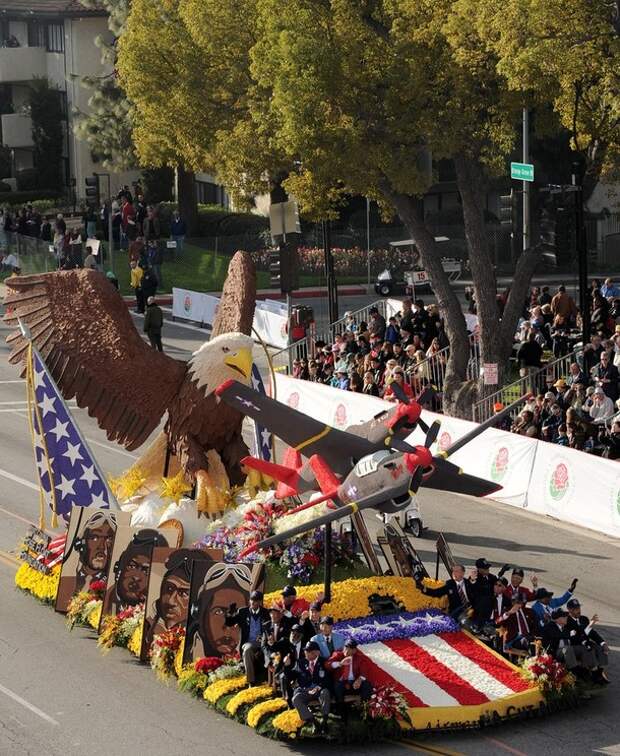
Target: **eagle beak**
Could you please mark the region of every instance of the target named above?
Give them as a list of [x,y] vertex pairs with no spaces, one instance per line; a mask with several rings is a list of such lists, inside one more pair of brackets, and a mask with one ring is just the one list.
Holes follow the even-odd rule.
[[240,348],[236,352],[228,354],[224,359],[224,363],[235,370],[242,374],[245,378],[249,378],[251,374],[253,361],[251,350],[244,348]]

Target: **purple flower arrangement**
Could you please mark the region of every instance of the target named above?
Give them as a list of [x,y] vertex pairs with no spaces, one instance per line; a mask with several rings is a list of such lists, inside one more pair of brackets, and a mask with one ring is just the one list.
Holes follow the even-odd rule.
[[334,629],[348,638],[356,640],[360,645],[393,640],[417,637],[446,632],[454,632],[459,630],[459,625],[455,620],[435,609],[414,612],[403,612],[396,614],[373,616],[335,623]]

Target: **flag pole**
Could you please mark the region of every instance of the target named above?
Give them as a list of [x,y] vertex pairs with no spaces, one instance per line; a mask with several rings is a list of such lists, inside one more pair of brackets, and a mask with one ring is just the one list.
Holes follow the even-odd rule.
[[[31,378],[34,379],[34,357],[38,358],[47,374],[68,417],[72,419],[72,415],[45,362],[33,342],[30,330],[22,320],[18,318],[19,327],[23,337],[29,342],[29,346]],[[106,491],[110,509],[120,510],[120,506],[109,487],[108,482],[78,425],[75,421],[74,427],[80,441],[90,454],[93,464]],[[42,431],[42,422],[38,412],[38,404],[33,379],[31,383],[35,410],[38,420],[49,470],[50,482],[54,480],[52,476],[47,449]],[[53,512],[56,517],[56,508],[55,485],[50,485],[53,498]],[[52,522],[52,527],[56,526]]]

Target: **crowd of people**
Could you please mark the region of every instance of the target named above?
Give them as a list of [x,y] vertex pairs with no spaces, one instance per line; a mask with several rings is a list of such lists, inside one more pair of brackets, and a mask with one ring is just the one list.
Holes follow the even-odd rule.
[[[580,311],[562,284],[552,293],[549,286],[533,287],[523,310],[514,339],[514,360],[522,377],[530,376],[535,398],[526,404],[517,418],[503,417],[499,428],[614,459],[620,459],[620,288],[609,278],[602,282],[596,279],[592,284],[591,340],[575,352],[576,356],[565,377],[548,378],[544,362],[569,355],[581,344]],[[386,319],[376,308],[370,308],[368,321],[357,322],[351,313],[345,313],[342,333],[336,336],[331,344],[316,340],[313,357],[294,359],[292,373],[294,377],[342,389],[397,401],[391,383],[397,382],[408,397],[419,397],[428,387],[440,393],[443,374],[441,367],[447,360],[449,343],[438,308],[433,304],[425,306],[423,300],[404,299],[400,313]],[[476,317],[475,299],[470,292],[468,317]],[[506,292],[498,296],[498,308],[502,310],[507,296]],[[472,341],[475,347],[476,321],[467,321],[473,330]],[[504,404],[498,401],[493,408],[497,414],[504,409]]]
[[[532,289],[529,311],[519,324],[520,345],[516,354],[522,375],[534,374],[533,384],[536,394],[514,420],[507,418],[500,422],[500,427],[522,435],[589,452],[615,460],[620,458],[620,290],[609,277],[603,282],[596,280],[592,283],[591,339],[577,354],[566,375],[555,380],[540,372],[544,348],[550,348],[556,358],[565,356],[573,350],[576,337],[574,329],[579,317],[576,305],[562,285],[552,297],[548,287]],[[494,409],[499,413],[504,407],[499,402]]]
[[281,600],[273,603],[269,608],[264,607],[262,591],[252,591],[248,607],[239,607],[231,603],[226,615],[225,626],[238,627],[240,631],[239,652],[249,685],[253,686],[267,678],[297,712],[305,723],[319,732],[326,730],[328,717],[335,705],[335,711],[342,713],[346,697],[350,695],[361,701],[369,700],[373,690],[372,675],[363,656],[358,654],[358,642],[334,631],[334,620],[330,615],[321,615],[322,597],[311,603],[299,597],[293,585],[286,585],[281,593]]
[[[333,712],[340,716],[346,713],[347,701],[367,701],[373,690],[373,674],[355,640],[335,631],[333,617],[322,614],[322,597],[311,603],[299,597],[293,585],[288,585],[281,591],[281,599],[265,608],[261,591],[252,591],[247,607],[231,604],[226,613],[225,626],[240,628],[239,653],[249,685],[264,684],[265,679],[276,688],[305,723],[320,732],[326,728],[328,716]],[[438,588],[428,587],[419,579],[416,587],[430,597],[447,597],[447,613],[500,653],[510,657],[534,655],[543,650],[565,665],[574,675],[588,683],[606,685],[609,647],[597,630],[598,618],[596,614],[589,618],[582,613],[580,601],[574,596],[578,580],[574,578],[568,589],[559,596],[539,585],[537,575],[530,575],[531,588],[524,584],[524,569],[503,565],[497,576],[490,571],[492,566],[485,558],[479,558],[467,577],[464,565],[454,565],[451,578]]]
[[[427,595],[437,597],[447,596],[449,613],[483,640],[507,655],[532,655],[539,647],[563,664],[580,679],[602,685],[609,684],[607,673],[609,646],[595,628],[598,623],[598,615],[593,615],[591,619],[582,614],[580,601],[574,595],[578,580],[574,578],[566,591],[557,597],[545,587],[539,587],[537,575],[530,575],[531,588],[524,584],[524,569],[505,564],[496,575],[491,572],[492,565],[484,558],[479,558],[467,578],[465,567],[459,564],[453,566],[451,579],[437,589],[418,584],[419,589]],[[510,578],[503,577],[511,570]]]
[[385,398],[390,401],[397,401],[390,383],[397,381],[409,397],[417,395],[433,381],[427,358],[439,352],[449,345],[437,305],[425,306],[422,300],[405,299],[402,304],[402,313],[385,319],[376,307],[369,309],[369,322],[356,322],[351,313],[345,313],[344,332],[335,337],[333,344],[329,345],[322,341],[315,342],[315,356],[308,359],[298,359],[293,361],[293,376],[299,378],[347,390]]

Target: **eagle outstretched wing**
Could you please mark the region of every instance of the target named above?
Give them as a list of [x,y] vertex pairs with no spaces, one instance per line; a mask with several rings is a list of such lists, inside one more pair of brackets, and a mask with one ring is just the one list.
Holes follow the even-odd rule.
[[[71,270],[45,274],[13,277],[6,280],[7,292],[4,302],[6,309],[5,322],[16,326],[18,317],[28,325],[35,345],[40,351],[66,400],[76,397],[78,406],[85,408],[106,432],[109,439],[120,443],[130,450],[139,447],[156,428],[185,379],[186,365],[158,352],[147,345],[138,334],[124,300],[101,272],[90,270]],[[12,348],[9,361],[14,364],[25,360],[28,343],[18,329],[6,339]]]

